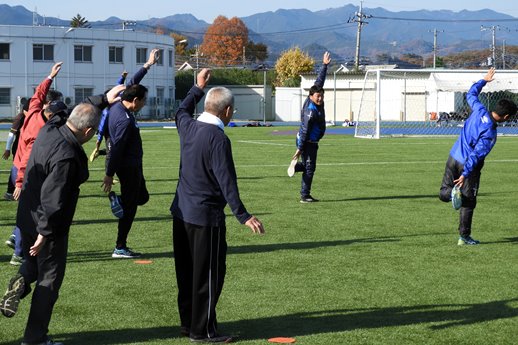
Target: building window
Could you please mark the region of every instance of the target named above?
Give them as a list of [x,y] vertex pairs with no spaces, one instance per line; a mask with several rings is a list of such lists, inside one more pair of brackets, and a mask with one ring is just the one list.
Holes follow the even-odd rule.
[[88,97],[92,96],[93,94],[93,88],[75,88],[75,100],[76,104],[78,104]]
[[168,65],[169,67],[173,67],[173,50],[169,50],[168,53],[169,51],[168,58]]
[[156,90],[156,104],[159,105],[163,105],[164,99],[164,88],[162,87],[157,87]]
[[10,47],[9,43],[0,43],[0,60],[9,60],[10,58]]
[[157,61],[156,64],[162,66],[164,65],[164,51],[163,49],[159,49],[158,52],[159,56]]
[[92,46],[88,46],[76,45],[74,47],[74,61],[77,62],[92,62]]
[[109,62],[112,63],[123,63],[123,47],[109,47]]
[[4,105],[6,104],[10,104],[11,96],[11,89],[9,88],[0,88],[0,104]]
[[54,47],[53,45],[41,44],[34,44],[33,47],[33,60],[36,61],[53,61],[54,59]]
[[147,48],[137,48],[136,51],[136,60],[137,64],[143,64],[147,62]]

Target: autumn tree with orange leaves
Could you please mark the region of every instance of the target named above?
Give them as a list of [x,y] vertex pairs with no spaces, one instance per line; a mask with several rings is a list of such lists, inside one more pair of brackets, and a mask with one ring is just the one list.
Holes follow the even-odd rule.
[[213,24],[209,26],[205,34],[203,42],[200,47],[200,51],[208,62],[214,65],[220,66],[241,64],[243,55],[244,48],[248,42],[248,30],[243,21],[236,17],[230,19],[220,15],[214,20]]

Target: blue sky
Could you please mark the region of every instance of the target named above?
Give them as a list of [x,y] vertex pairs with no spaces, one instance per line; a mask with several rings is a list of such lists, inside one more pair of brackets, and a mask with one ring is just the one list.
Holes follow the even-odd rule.
[[[116,16],[122,19],[138,20],[184,13],[190,13],[197,17],[210,23],[219,15],[242,17],[262,12],[274,11],[280,8],[288,9],[303,8],[313,11],[339,7],[351,3],[359,6],[360,1],[318,0],[262,0],[258,1],[228,0],[160,1],[124,0],[120,1],[92,0],[81,2],[57,0],[18,0],[12,1],[0,0],[0,4],[21,5],[32,11],[36,8],[40,15],[70,19],[78,13],[90,21],[103,20],[111,16]],[[444,9],[454,11],[459,11],[464,9],[475,10],[487,8],[518,17],[518,0],[455,0],[438,0],[422,2],[411,0],[364,0],[364,7],[370,8],[381,7],[393,11],[410,11],[423,9],[432,10]]]

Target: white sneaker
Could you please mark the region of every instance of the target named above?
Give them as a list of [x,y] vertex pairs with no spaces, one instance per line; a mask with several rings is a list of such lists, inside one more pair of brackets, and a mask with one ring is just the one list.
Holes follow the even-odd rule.
[[456,186],[452,189],[451,196],[452,205],[455,210],[459,210],[461,208],[462,204],[462,194],[459,187],[457,186]]
[[298,161],[298,159],[292,159],[289,166],[287,170],[287,173],[289,177],[293,177],[295,173],[295,167]]

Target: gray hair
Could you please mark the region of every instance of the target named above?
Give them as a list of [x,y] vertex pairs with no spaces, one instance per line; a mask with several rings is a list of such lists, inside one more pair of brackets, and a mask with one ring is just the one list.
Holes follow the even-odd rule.
[[81,131],[90,128],[97,129],[99,125],[100,121],[100,112],[98,108],[91,104],[87,103],[82,103],[74,107],[67,121],[68,122],[73,125],[76,129]]
[[209,90],[206,96],[204,104],[205,111],[215,115],[223,114],[228,106],[233,106],[234,102],[234,97],[229,89],[222,87],[214,87]]

